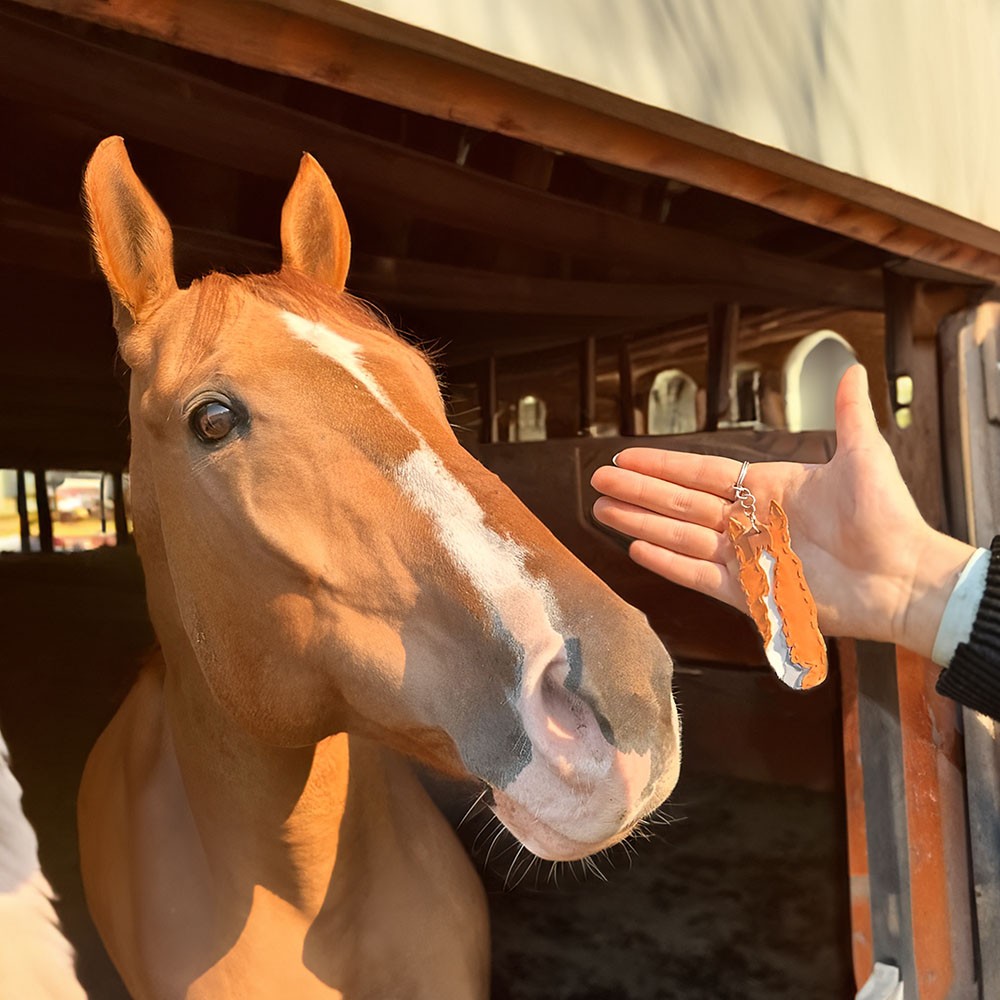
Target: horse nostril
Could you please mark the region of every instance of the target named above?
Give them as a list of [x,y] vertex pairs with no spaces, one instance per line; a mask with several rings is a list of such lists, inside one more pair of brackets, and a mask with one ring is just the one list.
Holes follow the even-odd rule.
[[541,696],[547,732],[558,740],[575,740],[596,724],[593,712],[579,695],[567,688],[561,672],[554,663],[547,670],[542,680]]

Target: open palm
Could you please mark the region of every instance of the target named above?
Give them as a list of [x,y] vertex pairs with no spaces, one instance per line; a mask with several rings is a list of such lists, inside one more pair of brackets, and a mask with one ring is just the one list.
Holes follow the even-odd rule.
[[[868,396],[865,370],[857,364],[843,376],[836,400],[837,452],[824,466],[781,462],[752,464],[743,482],[756,496],[758,511],[766,512],[771,499],[779,502],[788,516],[793,547],[798,554],[817,603],[821,630],[831,635],[846,635],[900,642],[925,653],[930,650],[940,615],[941,589],[972,551],[970,547],[939,534],[924,522],[901,477],[890,448],[879,433]],[[631,559],[661,576],[746,611],[746,601],[739,585],[735,552],[726,532],[741,463],[733,459],[647,448],[630,448],[616,456],[614,467],[601,467],[591,481],[602,496],[593,507],[597,520],[636,539],[630,547]]]

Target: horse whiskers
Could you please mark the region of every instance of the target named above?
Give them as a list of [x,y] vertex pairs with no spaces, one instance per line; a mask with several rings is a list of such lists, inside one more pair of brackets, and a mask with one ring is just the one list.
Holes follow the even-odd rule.
[[484,871],[488,869],[489,862],[492,851],[498,840],[505,830],[503,824],[498,821],[499,827],[491,842],[487,851],[484,863]]
[[558,871],[560,862],[556,861],[551,862],[546,882],[553,884],[558,888]]
[[489,790],[489,786],[485,786],[479,794],[474,800],[462,818],[458,823],[456,829],[461,829],[465,822],[471,817],[486,795]]
[[[472,847],[472,853],[476,853],[478,849],[480,840],[483,838],[484,834],[489,836],[490,832],[498,833],[503,830],[503,826],[500,820],[492,814],[490,814],[475,837]],[[494,832],[493,824],[497,824]]]
[[606,883],[608,880],[604,872],[600,868],[593,856],[589,856],[581,859],[585,866],[585,870],[590,872]]
[[525,849],[523,844],[519,844],[513,860],[512,861],[504,880],[504,891],[507,891],[509,878],[522,852]]
[[650,814],[641,821],[644,824],[664,826],[668,826],[678,822],[684,821],[686,817],[682,815],[672,816],[666,813],[663,806]]

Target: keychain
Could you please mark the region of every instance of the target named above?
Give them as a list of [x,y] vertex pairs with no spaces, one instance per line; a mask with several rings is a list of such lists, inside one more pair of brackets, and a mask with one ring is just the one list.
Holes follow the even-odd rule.
[[827,677],[827,653],[825,641],[819,630],[816,605],[805,579],[801,562],[791,547],[787,516],[775,500],[770,502],[770,523],[758,521],[755,495],[743,484],[750,464],[744,461],[733,490],[743,515],[735,514],[729,518],[729,535],[735,546],[739,564],[739,580],[747,600],[750,614],[763,640],[767,660],[779,679],[795,690],[817,687]]

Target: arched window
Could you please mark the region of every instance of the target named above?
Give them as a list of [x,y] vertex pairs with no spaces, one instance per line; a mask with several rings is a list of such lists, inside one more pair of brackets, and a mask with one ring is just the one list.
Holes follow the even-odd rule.
[[784,390],[788,430],[793,431],[835,429],[835,396],[842,374],[858,360],[851,346],[842,336],[831,330],[820,330],[804,338],[793,348],[784,365]]
[[546,403],[541,399],[533,395],[527,395],[520,398],[517,403],[508,426],[508,441],[540,441],[546,439]]
[[698,429],[697,410],[697,384],[690,376],[678,369],[668,369],[657,373],[650,391],[648,406],[648,434],[669,434],[692,433]]

